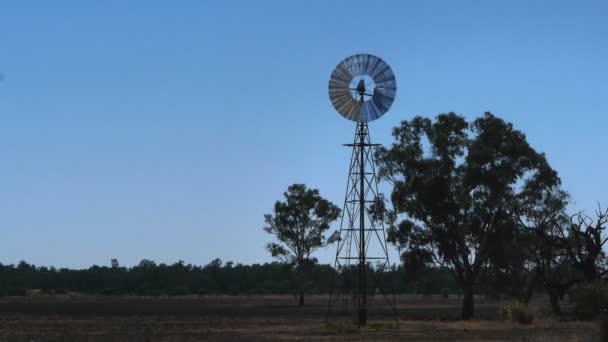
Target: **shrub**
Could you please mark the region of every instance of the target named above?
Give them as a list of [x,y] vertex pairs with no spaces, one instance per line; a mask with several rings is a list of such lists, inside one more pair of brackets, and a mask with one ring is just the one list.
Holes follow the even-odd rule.
[[118,295],[122,294],[120,289],[114,288],[103,288],[99,293],[100,295],[109,296]]
[[511,320],[514,322],[522,324],[532,324],[534,320],[535,316],[534,312],[530,307],[526,306],[518,306],[512,310],[511,315]]
[[592,319],[598,316],[602,308],[608,307],[608,287],[606,284],[598,283],[594,283],[578,287],[572,291],[572,298],[575,305],[575,310],[576,316],[580,319]]
[[500,306],[499,311],[499,316],[501,320],[505,321],[509,320],[516,323],[525,324],[529,324],[533,323],[535,316],[535,311],[531,307],[518,303],[513,304],[507,304]]
[[511,306],[507,304],[500,306],[498,315],[500,320],[505,321],[511,320]]
[[432,293],[432,287],[430,282],[426,281],[421,281],[423,282],[419,282],[416,287],[416,294],[426,296],[424,297],[431,295]]
[[7,291],[7,295],[10,296],[25,296],[27,295],[27,291],[25,289],[19,288],[9,288]]
[[190,291],[188,287],[184,286],[178,286],[169,290],[169,295],[174,296],[184,296],[190,294]]
[[156,297],[160,297],[167,294],[165,292],[159,289],[148,289],[147,291],[146,289],[145,295],[148,296]]

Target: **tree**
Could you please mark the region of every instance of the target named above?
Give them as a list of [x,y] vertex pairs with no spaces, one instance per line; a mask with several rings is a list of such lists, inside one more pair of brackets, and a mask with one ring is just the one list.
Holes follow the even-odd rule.
[[556,251],[551,258],[547,257],[545,262],[553,267],[549,267],[545,274],[545,285],[548,290],[550,299],[554,313],[560,314],[559,299],[563,299],[567,290],[574,285],[582,283],[591,284],[608,274],[608,260],[604,251],[604,247],[608,240],[604,232],[608,223],[608,210],[604,211],[599,206],[594,219],[581,212],[573,215],[567,215],[564,211],[554,230],[548,232],[542,236],[544,248]]
[[568,224],[560,226],[556,237],[566,251],[574,267],[582,273],[585,281],[592,282],[608,274],[607,258],[603,248],[608,241],[608,236],[605,235],[605,230],[608,229],[608,209],[604,211],[599,205],[595,213],[597,217],[594,219],[581,212],[571,216]]
[[557,315],[561,314],[559,301],[564,295],[567,289],[577,282],[577,277],[574,273],[565,251],[557,236],[557,232],[569,221],[565,212],[569,199],[568,193],[556,187],[552,189],[538,189],[520,194],[516,200],[516,207],[513,213],[520,227],[522,235],[526,237],[526,241],[519,244],[519,254],[526,260],[528,275],[521,300],[525,303],[529,301],[537,284],[541,283],[548,293],[553,312]]
[[573,215],[568,215],[565,210],[568,203],[568,194],[558,189],[551,190],[520,198],[517,213],[518,221],[523,228],[531,233],[532,248],[521,252],[526,254],[531,265],[531,277],[539,277],[549,296],[554,314],[561,314],[559,302],[564,296],[567,290],[575,284],[583,282],[591,283],[600,278],[608,272],[606,265],[607,260],[603,247],[608,240],[604,233],[608,220],[608,210],[604,211],[598,206],[595,220],[581,212]]
[[462,116],[451,113],[438,115],[434,123],[428,118],[416,117],[410,121],[404,121],[392,131],[395,141],[390,148],[379,148],[376,154],[380,177],[389,181],[393,186],[391,197],[394,212],[389,216],[389,241],[399,246],[404,264],[429,264],[449,269],[463,291],[462,319],[471,319],[474,314],[474,288],[481,272],[508,247],[503,241],[512,241],[517,226],[511,212],[517,195],[537,189],[549,188],[559,185],[560,181],[555,171],[550,168],[544,156],[529,146],[523,133],[514,129],[512,125],[488,113],[469,124]]
[[[315,189],[309,189],[303,184],[292,184],[284,194],[285,201],[277,201],[274,206],[274,214],[265,214],[265,222],[264,231],[275,236],[279,243],[272,242],[267,244],[267,249],[272,256],[292,265],[296,272],[298,283],[302,284],[302,277],[309,269],[314,260],[311,259],[311,254],[315,251],[338,240],[340,235],[337,231],[328,238],[324,234],[330,229],[330,224],[338,218],[340,214],[339,208],[319,195],[319,191]],[[302,285],[299,292],[299,306],[304,306],[304,289]]]

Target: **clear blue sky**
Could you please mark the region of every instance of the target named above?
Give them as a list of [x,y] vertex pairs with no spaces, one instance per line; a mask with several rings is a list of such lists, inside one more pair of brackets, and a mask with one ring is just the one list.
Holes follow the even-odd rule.
[[[207,263],[214,258],[246,263],[271,261],[263,246],[271,238],[262,231],[263,218],[290,183],[301,182],[320,189],[323,196],[342,205],[350,152],[340,144],[351,141],[355,126],[335,113],[327,97],[327,80],[334,66],[348,55],[365,51],[383,57],[397,75],[398,95],[390,113],[370,125],[373,140],[386,144],[391,141],[390,130],[402,120],[418,115],[431,116],[452,110],[471,119],[489,110],[523,130],[536,150],[545,152],[575,201],[573,208],[592,210],[598,201],[608,206],[607,156],[608,96],[608,6],[606,1],[444,1],[216,1],[7,1],[0,3],[0,233],[0,263],[15,263],[22,259],[37,264],[71,267],[109,264],[110,257],[130,266],[145,258],[161,262]],[[334,248],[318,254],[322,262],[329,262]]]

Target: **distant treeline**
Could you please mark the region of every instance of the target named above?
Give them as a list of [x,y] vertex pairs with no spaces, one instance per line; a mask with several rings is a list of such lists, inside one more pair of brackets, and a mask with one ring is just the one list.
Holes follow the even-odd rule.
[[[22,261],[17,265],[0,265],[0,295],[5,296],[23,295],[34,292],[62,294],[71,292],[106,295],[141,295],[238,294],[296,294],[303,282],[289,265],[278,262],[248,265],[236,264],[216,259],[204,266],[186,264],[181,261],[170,265],[143,260],[136,266],[128,268],[119,266],[117,261],[113,259],[112,266],[93,266],[87,269],[76,269],[40,267]],[[447,270],[429,269],[415,275],[408,275],[402,266],[396,267],[391,276],[395,293],[418,293],[422,294],[441,293],[458,293],[460,289]],[[328,293],[332,285],[332,277],[338,288],[343,275],[336,275],[332,266],[313,264],[305,279],[307,293]]]

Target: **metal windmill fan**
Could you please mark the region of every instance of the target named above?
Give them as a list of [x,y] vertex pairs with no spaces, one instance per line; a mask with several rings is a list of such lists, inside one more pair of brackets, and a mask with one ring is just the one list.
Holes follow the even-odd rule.
[[396,96],[396,79],[389,65],[380,58],[369,54],[356,54],[345,59],[337,65],[331,75],[329,83],[329,97],[336,110],[347,119],[357,122],[368,122],[378,119],[389,110]]

